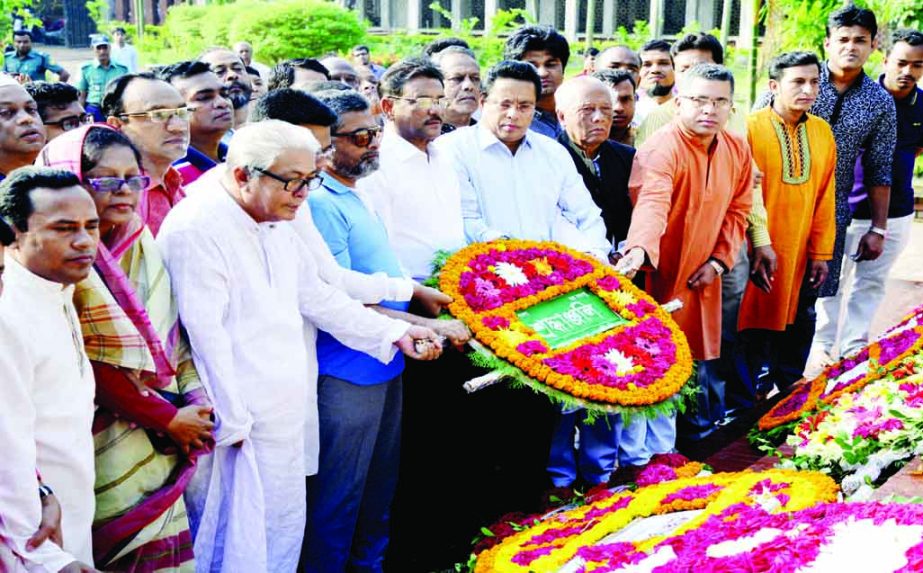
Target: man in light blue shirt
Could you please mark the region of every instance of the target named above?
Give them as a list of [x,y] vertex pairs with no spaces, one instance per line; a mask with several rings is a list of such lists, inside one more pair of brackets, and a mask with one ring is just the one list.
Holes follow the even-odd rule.
[[590,253],[605,261],[612,247],[607,240],[600,210],[593,201],[567,151],[557,141],[528,130],[541,89],[541,81],[533,65],[522,62],[504,61],[493,67],[487,76],[481,98],[482,118],[478,125],[461,128],[438,139],[435,144],[452,158],[459,180],[466,237],[469,242],[489,241],[503,236],[531,240],[555,240],[577,250]]
[[[320,332],[317,339],[320,452],[318,474],[308,480],[307,495],[308,509],[303,560],[308,573],[344,571],[381,571],[390,527],[390,511],[397,480],[402,410],[402,388],[403,356],[397,356],[387,365],[343,345],[326,332]],[[315,224],[340,266],[366,274],[384,273],[395,278],[403,275],[398,259],[391,247],[384,226],[368,200],[354,184],[377,169],[380,129],[365,98],[353,90],[328,93],[320,99],[339,116],[334,126],[334,156],[326,165],[322,185],[309,195],[308,202]],[[385,314],[397,313],[417,324],[431,326],[439,333],[442,321],[407,315],[408,302],[382,301],[379,310]],[[420,351],[431,359],[438,356],[442,348],[432,347]]]

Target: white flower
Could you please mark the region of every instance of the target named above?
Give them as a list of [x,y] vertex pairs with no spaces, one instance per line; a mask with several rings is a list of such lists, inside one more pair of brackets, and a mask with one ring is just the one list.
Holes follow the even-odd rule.
[[518,286],[528,284],[529,280],[521,268],[514,264],[506,262],[500,262],[495,265],[494,272],[510,286]]
[[622,376],[631,373],[635,365],[630,358],[626,356],[617,349],[610,349],[604,356],[605,359],[616,367],[616,374]]

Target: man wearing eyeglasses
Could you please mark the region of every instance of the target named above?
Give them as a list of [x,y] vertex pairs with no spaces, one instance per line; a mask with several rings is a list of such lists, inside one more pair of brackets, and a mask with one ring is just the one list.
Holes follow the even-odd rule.
[[35,100],[45,128],[47,141],[51,140],[65,132],[86,124],[94,122],[92,114],[87,114],[79,101],[79,92],[74,86],[61,82],[49,82],[39,81],[23,85],[27,91]]
[[[198,521],[194,549],[199,570],[252,571],[296,571],[305,521],[305,424],[313,401],[311,371],[315,347],[304,343],[319,328],[382,366],[392,361],[398,350],[416,358],[431,359],[439,355],[434,332],[377,314],[320,279],[315,262],[289,224],[319,181],[315,160],[319,145],[306,129],[269,119],[237,130],[232,138],[223,175],[182,202],[169,215],[158,238],[174,286],[180,314],[190,338],[200,376],[212,395],[218,420],[215,452],[201,473],[187,491],[193,519]],[[360,400],[348,406],[361,409]]]
[[[752,207],[752,157],[747,141],[725,130],[733,100],[733,76],[727,68],[714,64],[698,64],[687,72],[675,102],[677,109],[674,122],[656,133],[637,152],[630,182],[630,192],[635,204],[623,257],[615,268],[631,277],[643,267],[651,271],[647,276],[647,291],[661,304],[679,298],[684,307],[671,315],[687,337],[693,357],[697,362],[698,383],[701,388],[696,415],[687,418],[689,427],[684,436],[693,439],[705,437],[724,416],[723,383],[715,372],[721,344],[721,275],[732,268],[743,243],[747,217]],[[675,416],[657,418],[647,423],[646,436],[635,436],[651,455],[673,451],[676,438]]]
[[190,144],[184,157],[173,163],[182,176],[184,186],[188,186],[198,179],[201,175],[224,160],[227,147],[221,140],[232,126],[233,118],[233,108],[220,81],[207,64],[199,61],[187,61],[160,68],[157,76],[175,86],[183,97],[190,113],[189,118]]
[[189,139],[189,112],[184,99],[177,89],[170,84],[149,73],[123,75],[110,83],[103,98],[102,108],[109,124],[123,132],[132,142],[140,152],[145,173],[152,178],[152,185],[143,195],[138,206],[138,213],[156,237],[162,222],[171,208],[186,196],[182,186],[182,176],[171,164],[186,155]]
[[46,142],[45,129],[41,121],[37,104],[24,88],[12,77],[0,74],[0,181],[16,168],[32,164]]
[[[317,342],[319,372],[318,391],[320,450],[318,474],[309,480],[304,559],[306,571],[380,570],[388,540],[390,509],[397,481],[401,428],[404,360],[400,356],[384,365],[335,341],[327,332],[320,332]],[[337,114],[334,130],[334,156],[324,170],[322,187],[308,195],[311,216],[339,265],[361,273],[403,277],[400,261],[389,244],[387,231],[365,195],[355,184],[378,168],[379,128],[366,99],[357,92],[351,90],[320,95],[323,102]],[[455,343],[464,343],[468,331],[459,321],[438,321],[408,314],[408,301],[383,301],[377,307],[380,312],[430,329]]]

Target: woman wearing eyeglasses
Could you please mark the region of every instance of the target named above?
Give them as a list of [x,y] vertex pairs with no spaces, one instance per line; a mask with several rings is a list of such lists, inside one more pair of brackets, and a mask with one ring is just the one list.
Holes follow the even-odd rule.
[[211,407],[194,368],[189,347],[178,327],[177,311],[167,274],[152,234],[135,212],[141,192],[149,186],[151,179],[142,172],[140,154],[123,134],[105,125],[87,125],[67,132],[45,147],[36,163],[75,172],[94,200],[100,217],[100,239],[94,274],[77,286],[75,300],[87,353],[95,372],[97,409],[93,425],[96,459],[96,510],[93,528],[94,561],[99,569],[126,571],[142,570],[175,571],[191,567],[193,559],[188,521],[182,494],[195,469],[197,456],[211,447]]

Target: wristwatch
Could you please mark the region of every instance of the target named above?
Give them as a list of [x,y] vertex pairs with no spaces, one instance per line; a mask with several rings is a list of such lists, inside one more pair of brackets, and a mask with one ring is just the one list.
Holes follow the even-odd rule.
[[871,226],[868,232],[878,234],[884,238],[887,236],[887,230],[885,229],[874,226]]
[[42,483],[39,486],[39,490],[40,498],[43,499],[50,495],[53,495],[54,493],[52,489],[49,486]]
[[722,265],[716,260],[712,258],[707,261],[712,267],[715,271],[718,276],[721,276],[725,271],[724,266]]

